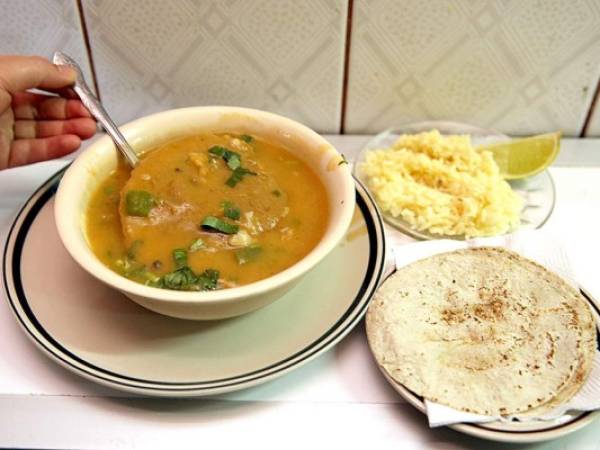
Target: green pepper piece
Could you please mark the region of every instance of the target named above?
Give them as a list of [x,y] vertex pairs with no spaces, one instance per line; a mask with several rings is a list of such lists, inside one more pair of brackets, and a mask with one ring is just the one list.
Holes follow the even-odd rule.
[[249,246],[236,251],[235,254],[237,260],[240,265],[250,262],[254,261],[262,252],[262,248],[259,246]]
[[241,212],[240,208],[236,207],[233,203],[228,201],[225,201],[221,203],[224,212],[224,216],[229,218],[233,220],[237,220],[241,217]]
[[236,234],[239,230],[239,225],[231,224],[213,216],[208,216],[204,218],[201,224],[201,227],[206,228],[210,228],[217,231],[227,234]]
[[151,209],[156,206],[156,201],[152,194],[149,192],[141,190],[131,190],[126,193],[126,199],[125,197],[127,215],[131,216],[146,217],[148,216]]

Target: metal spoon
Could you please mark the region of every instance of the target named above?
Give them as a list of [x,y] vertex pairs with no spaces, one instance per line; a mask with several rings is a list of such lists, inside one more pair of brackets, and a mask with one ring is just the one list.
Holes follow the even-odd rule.
[[73,88],[83,103],[92,115],[102,124],[106,131],[113,140],[117,148],[131,167],[135,167],[139,161],[138,156],[114,123],[100,102],[94,95],[86,83],[82,72],[78,64],[69,56],[61,52],[55,52],[53,59],[53,63],[57,65],[64,65],[69,66],[75,70],[77,74],[76,80]]

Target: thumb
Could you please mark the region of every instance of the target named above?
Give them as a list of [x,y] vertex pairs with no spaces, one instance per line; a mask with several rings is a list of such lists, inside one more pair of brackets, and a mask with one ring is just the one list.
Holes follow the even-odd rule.
[[46,59],[38,56],[24,56],[11,55],[7,56],[0,56],[0,88],[5,90],[12,94],[34,88],[45,89],[58,89],[72,85],[75,81],[76,75],[75,71],[69,67],[61,66],[56,66]]

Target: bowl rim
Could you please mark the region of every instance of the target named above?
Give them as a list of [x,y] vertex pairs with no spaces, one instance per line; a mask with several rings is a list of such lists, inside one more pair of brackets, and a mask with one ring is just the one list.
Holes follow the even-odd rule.
[[[109,136],[105,135],[93,143],[77,157],[65,172],[58,187],[54,208],[56,226],[61,240],[68,252],[81,267],[97,279],[125,293],[155,300],[164,300],[175,303],[200,303],[205,304],[222,303],[260,295],[284,286],[299,278],[313,268],[335,248],[344,236],[351,222],[354,211],[355,191],[354,181],[349,167],[340,167],[339,178],[342,188],[343,204],[338,215],[330,223],[323,237],[309,253],[291,266],[269,277],[242,286],[212,291],[182,291],[158,288],[135,282],[113,271],[102,263],[90,248],[81,232],[81,222],[72,220],[72,214],[83,214],[83,210],[79,210],[72,198],[78,195],[77,191],[84,192],[79,182],[89,176],[84,173],[88,168],[88,161],[106,146],[115,146]],[[168,110],[145,116],[125,124],[119,128],[125,136],[163,120],[201,115],[240,114],[271,123],[276,127],[304,139],[309,138],[321,143],[329,151],[342,156],[326,139],[305,125],[283,116],[265,111],[249,108],[226,106],[198,106]]]

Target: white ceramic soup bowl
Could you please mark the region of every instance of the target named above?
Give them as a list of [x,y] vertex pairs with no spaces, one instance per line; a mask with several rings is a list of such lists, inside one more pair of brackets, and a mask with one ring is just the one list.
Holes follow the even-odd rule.
[[178,318],[202,320],[220,319],[240,315],[257,309],[277,299],[290,289],[332,251],[344,236],[350,224],[355,204],[354,182],[347,164],[340,164],[342,157],[327,141],[309,128],[282,116],[258,110],[232,107],[194,107],[167,111],[142,118],[121,127],[122,132],[138,153],[175,139],[195,134],[219,133],[251,134],[268,141],[279,144],[308,164],[324,184],[329,201],[330,217],[323,237],[305,257],[292,266],[268,278],[243,286],[221,290],[197,292],[168,290],[139,284],[116,273],[104,265],[91,250],[85,228],[86,211],[92,194],[115,167],[120,157],[110,138],[106,136],[96,141],[77,158],[64,174],[57,192],[55,204],[55,220],[61,240],[69,253],[79,265],[96,278],[120,291],[135,302],[153,311]]

